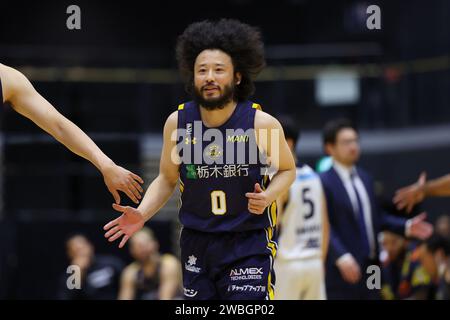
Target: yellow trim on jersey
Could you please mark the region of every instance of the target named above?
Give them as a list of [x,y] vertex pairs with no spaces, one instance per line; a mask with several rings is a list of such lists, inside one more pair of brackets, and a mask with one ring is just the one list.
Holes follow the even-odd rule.
[[272,227],[275,227],[277,224],[277,203],[275,200],[270,207],[270,215],[272,222]]
[[183,110],[184,108],[184,104],[181,104],[178,106],[178,110]]
[[[276,200],[273,202],[266,208],[268,217],[269,218],[271,227],[275,227],[277,223],[277,204]],[[261,185],[262,188],[264,192],[265,191],[267,187],[269,175],[264,175],[263,178]]]
[[184,184],[180,178],[179,181],[179,186],[180,194],[178,198],[178,209],[180,209],[182,205],[182,194],[184,191]]
[[269,227],[265,229],[268,243],[267,246],[270,251],[271,249],[272,257],[275,258],[277,250],[277,244],[273,240],[272,241],[274,228],[273,227]]
[[257,104],[258,103],[253,103],[252,106],[252,108],[259,110],[263,111],[262,110],[262,109],[261,105]]
[[274,228],[270,227],[265,229],[267,244],[266,248],[271,252],[270,260],[271,260],[270,268],[268,276],[267,288],[268,296],[267,298],[270,300],[274,300],[274,285],[272,282],[272,276],[273,264],[276,254],[277,250],[277,246],[275,242],[272,240]]
[[182,180],[180,178],[179,181],[179,188],[182,193],[184,190],[184,184]]
[[272,282],[272,274],[273,273],[269,272],[268,279],[268,300],[274,300],[274,290]]

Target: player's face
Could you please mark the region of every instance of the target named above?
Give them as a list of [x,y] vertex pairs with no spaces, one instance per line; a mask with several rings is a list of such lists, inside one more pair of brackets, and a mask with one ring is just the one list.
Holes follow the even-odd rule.
[[136,234],[131,240],[130,247],[130,251],[131,255],[134,259],[138,261],[143,262],[149,258],[153,254],[157,251],[157,242],[145,234]]
[[337,133],[336,141],[334,145],[328,144],[327,149],[331,156],[339,162],[350,166],[354,165],[359,159],[360,155],[359,138],[357,133],[354,129],[350,128],[343,128]]
[[240,82],[240,75],[235,73],[231,57],[227,54],[220,50],[203,50],[198,56],[195,62],[194,69],[194,92],[196,101],[203,107],[210,110],[223,108],[228,103],[234,99],[235,86]]

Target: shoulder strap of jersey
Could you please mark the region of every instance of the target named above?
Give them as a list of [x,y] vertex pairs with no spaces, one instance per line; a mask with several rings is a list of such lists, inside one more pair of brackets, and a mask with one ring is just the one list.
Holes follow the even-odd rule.
[[252,103],[252,108],[254,109],[261,110],[262,112],[262,108],[261,105],[256,103]]
[[177,128],[185,128],[186,126],[186,116],[185,109],[186,103],[181,103],[183,104],[178,105],[178,121]]

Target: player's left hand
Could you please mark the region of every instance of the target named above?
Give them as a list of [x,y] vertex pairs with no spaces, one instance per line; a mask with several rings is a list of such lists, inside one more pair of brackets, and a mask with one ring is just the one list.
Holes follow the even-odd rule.
[[140,184],[144,183],[143,179],[139,176],[117,165],[113,164],[106,167],[102,170],[104,181],[109,191],[113,196],[115,200],[116,204],[120,204],[121,199],[118,191],[124,192],[133,202],[138,203],[142,196],[143,189]]
[[254,187],[254,192],[252,193],[246,193],[245,195],[248,199],[248,209],[251,213],[258,214],[262,214],[267,206],[271,203],[270,202],[265,191],[264,192],[259,184],[260,183],[256,183]]

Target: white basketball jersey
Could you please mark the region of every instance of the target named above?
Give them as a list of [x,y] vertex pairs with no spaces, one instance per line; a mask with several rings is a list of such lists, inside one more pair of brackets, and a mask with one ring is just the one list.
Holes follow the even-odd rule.
[[322,233],[323,221],[322,223],[323,192],[321,182],[319,177],[308,165],[304,165],[297,169],[296,179],[290,188],[288,203],[282,217],[282,222],[281,233],[279,237],[278,257],[285,260],[298,259],[321,258],[322,252]]

